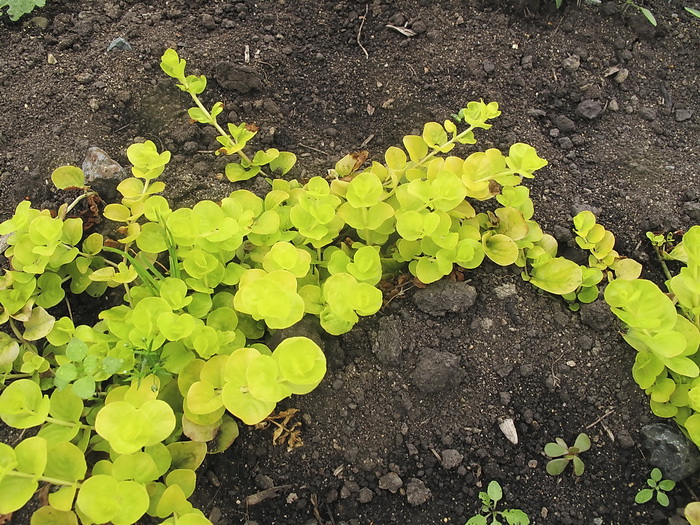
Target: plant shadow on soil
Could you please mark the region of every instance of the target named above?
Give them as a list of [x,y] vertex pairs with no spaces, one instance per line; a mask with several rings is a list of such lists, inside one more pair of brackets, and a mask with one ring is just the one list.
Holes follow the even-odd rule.
[[[185,121],[189,102],[157,68],[163,50],[174,45],[191,66],[211,79],[205,100],[225,102],[229,122],[256,122],[261,131],[254,146],[273,146],[300,154],[297,177],[321,174],[348,151],[369,149],[371,161],[429,120],[443,120],[471,100],[499,101],[503,114],[490,130],[477,133],[478,148],[501,147],[520,141],[533,145],[551,164],[529,182],[536,208],[535,218],[564,245],[571,241],[570,217],[587,207],[617,236],[619,251],[645,263],[645,276],[659,281],[659,271],[642,241],[645,230],[683,230],[700,221],[698,91],[697,53],[700,23],[674,2],[648,1],[660,24],[656,29],[614,0],[597,7],[569,5],[557,12],[548,2],[403,1],[375,0],[369,3],[267,0],[142,2],[113,0],[98,3],[60,0],[15,25],[3,19],[0,29],[0,148],[0,220],[8,218],[19,201],[28,197],[36,206],[56,208],[61,198],[46,182],[51,170],[63,164],[80,164],[88,146],[100,146],[126,166],[125,148],[139,137],[151,139],[175,155],[165,176],[168,198],[181,205],[222,197],[239,186],[262,192],[263,180],[233,187],[213,177],[222,165],[201,150],[214,150],[212,133]],[[505,506],[526,510],[534,524],[662,524],[690,499],[698,476],[673,491],[670,509],[633,503],[650,470],[638,445],[640,427],[653,420],[646,397],[630,377],[634,351],[624,345],[613,317],[600,302],[573,315],[560,300],[536,292],[513,271],[486,264],[465,279],[406,292],[345,336],[326,340],[329,375],[314,393],[282,402],[279,408],[300,408],[304,446],[291,451],[271,444],[272,429],[245,429],[228,452],[208,459],[199,472],[195,503],[220,523],[297,524],[461,524],[478,510],[478,493],[494,478],[503,485]],[[594,445],[583,456],[587,471],[578,479],[568,471],[556,478],[545,474],[544,444],[558,436],[570,441],[580,432],[588,433]],[[513,418],[520,443],[509,443],[497,426],[504,418]],[[105,51],[117,36],[128,40],[133,51]],[[473,285],[476,303],[455,301]],[[409,38],[386,25],[410,27],[416,34]],[[30,523],[27,513],[19,512],[11,523]],[[249,495],[270,496],[251,506]],[[17,439],[3,428],[2,442]],[[251,59],[243,71],[246,45]]]

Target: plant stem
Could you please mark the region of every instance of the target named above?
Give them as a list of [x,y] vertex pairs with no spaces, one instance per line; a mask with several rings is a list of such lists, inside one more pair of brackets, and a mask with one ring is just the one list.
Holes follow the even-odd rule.
[[664,274],[667,280],[670,280],[672,277],[667,265],[663,258],[660,250],[659,247],[654,244],[652,244],[653,248],[658,260],[660,263]]
[[35,476],[31,474],[17,471],[9,471],[7,475],[20,478],[46,482],[56,485],[63,486],[74,486],[79,487],[82,485],[79,483],[61,479],[43,476]]
[[[209,119],[209,123],[213,126],[219,131],[221,135],[226,136],[230,135],[219,125],[217,121],[205,107],[199,99],[197,95],[193,93],[188,91],[189,94],[200,110],[202,110],[207,118]],[[251,161],[249,157],[241,150],[236,152],[244,161],[250,163]]]
[[[71,422],[58,419],[48,416],[46,417],[46,422],[54,424],[59,426],[72,427],[76,426],[76,422]],[[80,428],[91,430],[95,430],[93,426],[77,423]]]

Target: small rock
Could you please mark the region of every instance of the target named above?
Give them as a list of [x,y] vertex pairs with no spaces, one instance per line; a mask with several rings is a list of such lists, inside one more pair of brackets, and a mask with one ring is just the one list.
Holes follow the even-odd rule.
[[583,146],[586,142],[586,140],[584,136],[580,134],[576,134],[571,137],[571,140],[574,146]]
[[495,69],[495,64],[489,60],[485,60],[483,63],[483,68],[486,73],[490,73],[494,71]]
[[614,78],[614,81],[619,84],[623,83],[628,77],[629,75],[629,70],[625,68],[621,68],[617,73]]
[[458,467],[462,463],[464,456],[458,451],[454,449],[447,449],[442,452],[442,463],[443,467],[449,470]]
[[620,108],[619,105],[618,101],[615,99],[611,99],[608,105],[608,108],[612,111],[619,111]]
[[568,137],[562,137],[558,139],[558,143],[561,148],[567,150],[573,148],[573,144],[571,139]]
[[580,65],[580,57],[574,54],[564,59],[562,64],[564,68],[568,71],[573,72],[579,69]]
[[420,34],[425,33],[427,29],[427,25],[422,21],[421,20],[417,20],[411,24],[411,28],[416,34]]
[[412,478],[409,482],[406,489],[406,495],[408,503],[413,506],[418,506],[427,502],[432,496],[431,492],[422,481],[416,478]]
[[262,87],[262,83],[256,70],[249,66],[235,64],[228,62],[220,62],[214,66],[214,77],[221,87],[225,89],[235,91],[242,94],[246,94],[254,90],[260,90]]
[[448,312],[459,313],[465,312],[475,303],[477,294],[476,289],[472,286],[465,282],[439,281],[415,292],[413,297],[413,301],[420,310],[433,316],[442,317]]
[[700,223],[700,202],[685,202],[683,205],[683,212],[690,217],[692,221],[696,223]]
[[29,22],[33,25],[43,30],[47,29],[49,25],[49,21],[47,18],[43,17],[33,17]]
[[396,493],[403,485],[403,482],[399,476],[399,475],[394,472],[390,472],[380,478],[378,485],[380,489],[388,490],[392,493]]
[[278,104],[274,101],[272,99],[266,98],[263,103],[263,109],[267,112],[272,115],[278,115],[282,113],[282,112]]
[[259,489],[264,490],[274,487],[274,481],[269,476],[262,474],[258,474],[255,478],[255,484]]
[[678,122],[682,122],[688,120],[692,117],[693,113],[693,111],[688,109],[679,109],[675,111],[675,120]]
[[582,117],[586,118],[590,120],[597,118],[603,109],[602,103],[598,100],[585,100],[578,104],[576,110],[576,114]]
[[464,376],[464,372],[459,366],[459,357],[452,353],[429,349],[425,349],[421,353],[418,364],[410,376],[412,382],[421,392],[428,393],[434,393],[442,390],[448,387],[457,387],[461,382]]
[[558,115],[552,119],[552,122],[561,132],[566,133],[574,131],[576,129],[576,125],[571,119],[564,115]]
[[116,195],[116,186],[127,177],[127,173],[121,165],[109,157],[105,151],[98,147],[90,147],[82,164],[82,169],[85,175],[86,183],[99,193],[106,202],[113,202]]
[[649,463],[661,469],[665,478],[678,482],[700,469],[700,453],[697,448],[676,426],[662,423],[654,423],[641,428],[642,446],[650,452]]
[[399,364],[403,348],[402,339],[402,324],[399,318],[393,316],[381,317],[379,323],[379,327],[376,337],[376,342],[373,348],[380,362],[384,364],[394,365]]
[[643,107],[639,109],[639,113],[642,118],[648,121],[652,121],[656,119],[657,117],[657,111],[652,108],[647,107]]
[[204,28],[211,31],[212,30],[216,28],[216,22],[214,18],[211,14],[206,13],[201,16],[201,21]]
[[364,487],[359,491],[357,501],[362,504],[368,503],[372,501],[374,496],[374,492],[370,489],[366,487]]
[[635,443],[629,432],[624,429],[617,432],[616,436],[617,440],[621,447],[626,448],[631,448],[635,446]]

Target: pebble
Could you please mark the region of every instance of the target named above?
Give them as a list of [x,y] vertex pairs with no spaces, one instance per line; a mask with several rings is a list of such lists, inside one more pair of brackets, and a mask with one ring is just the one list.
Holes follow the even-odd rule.
[[392,493],[396,493],[403,485],[403,482],[399,475],[394,472],[390,472],[380,478],[378,485],[380,489],[388,490]]
[[564,59],[562,64],[564,68],[568,71],[573,72],[579,69],[580,65],[580,57],[574,54]]
[[602,103],[598,100],[585,100],[579,103],[576,109],[576,114],[587,119],[592,120],[599,116],[603,109]]
[[409,482],[406,489],[406,495],[408,503],[413,506],[418,506],[427,502],[432,496],[431,492],[422,481],[416,478],[412,478]]
[[374,492],[370,489],[366,487],[364,487],[359,491],[357,501],[362,504],[368,503],[372,501],[374,496]]
[[652,121],[656,119],[657,117],[657,111],[652,108],[647,107],[643,107],[639,109],[639,115],[644,119],[648,121]]
[[424,349],[421,353],[418,363],[416,367],[410,376],[412,382],[422,393],[434,393],[442,390],[448,387],[457,387],[461,382],[464,376],[464,372],[459,366],[459,357],[449,352],[438,351],[431,349]]
[[561,148],[567,150],[573,148],[573,144],[570,138],[568,137],[561,137],[563,138],[559,138],[558,143]]
[[555,127],[561,131],[561,132],[566,133],[576,130],[576,124],[568,117],[564,115],[558,115],[551,120]]
[[693,113],[693,111],[688,109],[677,109],[674,116],[677,122],[682,122],[688,120],[692,117]]
[[419,290],[414,294],[413,299],[418,309],[433,316],[440,317],[444,316],[447,312],[462,313],[469,309],[476,301],[477,293],[474,287],[465,282],[439,281],[423,289]]
[[663,472],[664,478],[679,482],[700,469],[700,453],[697,448],[678,428],[675,424],[655,423],[642,427],[641,431],[643,447],[649,451],[650,455],[648,460],[650,464],[659,468]]
[[617,73],[614,78],[614,81],[619,84],[623,83],[628,77],[629,75],[629,70],[625,68],[624,68],[617,72]]
[[442,463],[443,467],[449,470],[457,467],[463,462],[464,456],[458,451],[454,449],[447,449],[442,451]]
[[683,212],[690,217],[693,222],[700,224],[700,202],[685,202],[683,205]]
[[204,28],[211,31],[212,30],[216,28],[216,22],[214,18],[211,14],[206,13],[201,16],[201,21]]
[[427,26],[423,21],[419,20],[416,20],[411,26],[411,28],[415,33],[420,34],[425,33],[427,30]]

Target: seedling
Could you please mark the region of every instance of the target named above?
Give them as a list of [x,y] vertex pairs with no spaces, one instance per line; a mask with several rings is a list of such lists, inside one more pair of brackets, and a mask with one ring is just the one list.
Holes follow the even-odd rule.
[[675,487],[676,483],[671,480],[662,479],[662,473],[660,469],[654,468],[651,472],[649,477],[647,480],[647,485],[651,488],[645,488],[639,491],[635,497],[635,503],[642,504],[648,502],[655,496],[658,503],[666,508],[669,504],[669,498],[665,492],[671,491]]
[[547,473],[554,476],[561,474],[566,468],[569,463],[573,463],[574,473],[577,477],[582,475],[585,467],[583,462],[578,456],[579,453],[584,452],[590,449],[591,443],[589,437],[584,433],[580,433],[577,437],[573,446],[569,447],[562,438],[556,438],[555,442],[550,442],[545,445],[545,454],[550,458],[554,458],[549,461],[546,466]]
[[509,525],[528,525],[530,522],[529,518],[524,511],[517,509],[496,510],[497,504],[502,498],[502,490],[500,484],[496,481],[491,481],[488,486],[486,492],[480,492],[479,497],[482,503],[481,514],[474,516],[467,521],[465,525],[485,525],[490,523],[496,525],[500,525],[504,523],[500,518],[505,519],[505,523]]

